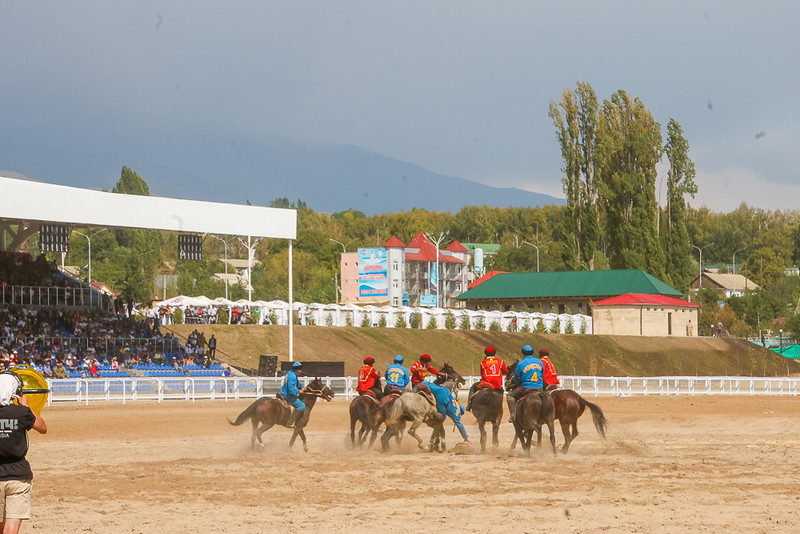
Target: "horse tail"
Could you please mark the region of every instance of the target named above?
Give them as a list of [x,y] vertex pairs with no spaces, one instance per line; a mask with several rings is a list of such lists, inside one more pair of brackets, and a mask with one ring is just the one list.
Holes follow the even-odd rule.
[[402,416],[402,405],[401,396],[396,399],[388,405],[385,409],[385,423],[387,427],[393,426],[398,423]]
[[591,411],[594,424],[599,434],[606,440],[606,430],[608,427],[607,421],[600,407],[580,397],[581,405],[588,407]]
[[259,401],[256,400],[248,407],[242,412],[239,415],[235,421],[227,420],[231,425],[238,426],[242,424],[247,420],[255,416],[257,405]]

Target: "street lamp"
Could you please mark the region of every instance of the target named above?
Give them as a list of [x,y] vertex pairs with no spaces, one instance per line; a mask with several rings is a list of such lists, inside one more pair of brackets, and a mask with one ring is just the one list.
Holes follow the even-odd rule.
[[[349,304],[348,303],[348,282],[346,274],[342,269],[342,274],[344,286],[344,295],[345,305]],[[331,238],[329,238],[330,241],[339,244],[342,248],[344,255],[346,252],[346,245],[341,242]],[[341,271],[342,261],[340,258],[340,269]]]
[[779,329],[780,339],[780,353],[782,356],[782,334],[783,330],[781,329]]
[[252,263],[254,258],[254,254],[255,248],[262,238],[259,238],[254,241],[253,242],[251,236],[247,235],[248,239],[246,244],[240,237],[237,238],[240,242],[248,251],[248,267],[247,271],[248,289],[248,301],[252,302]]
[[92,304],[92,277],[91,254],[91,238],[106,230],[106,227],[90,235],[88,235],[78,231],[74,232],[87,238],[88,244],[88,273],[89,295],[90,307]]
[[737,252],[740,252],[746,249],[747,247],[734,251],[732,260],[733,278],[733,293],[735,297],[736,285],[736,268],[735,257]]
[[700,264],[699,279],[699,289],[703,288],[702,287],[702,253],[703,249],[713,245],[713,241],[712,243],[705,245],[702,247],[700,247],[693,245],[693,248],[698,249],[699,253]]
[[220,241],[224,244],[225,252],[225,296],[226,300],[229,300],[228,277],[228,262],[227,245],[226,241],[210,233],[209,236]]
[[[427,238],[431,241],[435,243],[436,247],[436,282],[435,286],[437,298],[437,307],[440,307],[440,296],[439,283],[442,277],[440,272],[439,265],[439,253],[440,245],[445,238],[449,235],[449,230],[444,232],[440,232],[438,238],[434,238],[429,232],[425,234]],[[430,272],[429,274],[429,288],[430,286]]]
[[539,250],[538,246],[526,241],[523,241],[523,244],[525,244],[535,248],[536,249],[537,265],[537,272],[539,272]]

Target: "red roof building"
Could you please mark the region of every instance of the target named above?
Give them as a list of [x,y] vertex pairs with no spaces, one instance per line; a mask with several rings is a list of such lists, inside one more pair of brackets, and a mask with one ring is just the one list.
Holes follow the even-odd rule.
[[629,335],[650,336],[693,337],[697,335],[698,305],[662,294],[650,294],[628,293],[594,302],[591,306],[593,321],[593,333],[603,335]]

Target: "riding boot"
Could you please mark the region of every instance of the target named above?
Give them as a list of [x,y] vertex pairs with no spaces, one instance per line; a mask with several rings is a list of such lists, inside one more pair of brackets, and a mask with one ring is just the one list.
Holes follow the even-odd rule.
[[512,395],[507,395],[506,400],[509,410],[509,422],[514,424],[515,418],[516,400]]
[[293,429],[295,424],[302,414],[303,412],[294,408],[293,407],[293,411],[286,423],[285,426],[288,428]]

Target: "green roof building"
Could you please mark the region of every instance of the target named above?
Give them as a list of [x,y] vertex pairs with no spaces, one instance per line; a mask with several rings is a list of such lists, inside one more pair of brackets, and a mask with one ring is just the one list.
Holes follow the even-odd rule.
[[522,273],[509,273],[499,274],[472,288],[457,297],[468,309],[499,310],[509,310],[513,307],[517,311],[530,310],[545,313],[576,313],[591,314],[590,303],[599,300],[629,293],[665,295],[677,297],[684,296],[681,292],[639,269],[618,270]]

